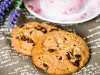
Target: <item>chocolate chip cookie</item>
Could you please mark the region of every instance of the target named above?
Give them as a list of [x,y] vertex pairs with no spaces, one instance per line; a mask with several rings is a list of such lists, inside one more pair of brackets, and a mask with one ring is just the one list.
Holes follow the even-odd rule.
[[80,37],[75,34],[69,33],[70,32],[60,31],[55,31],[48,33],[41,37],[35,46],[32,51],[32,59],[34,64],[39,68],[43,70],[49,74],[57,75],[61,75],[70,74],[77,71],[83,67],[84,66],[85,66],[88,61],[89,57],[89,49],[85,41]]
[[31,56],[31,51],[34,46],[38,40],[38,38],[39,38],[48,32],[51,32],[57,30],[55,31],[59,30],[59,28],[46,24],[44,24],[36,22],[30,22],[26,23],[22,25],[16,27],[12,32],[12,37],[11,42],[12,40],[12,45],[16,50],[16,51],[24,54],[25,55]]

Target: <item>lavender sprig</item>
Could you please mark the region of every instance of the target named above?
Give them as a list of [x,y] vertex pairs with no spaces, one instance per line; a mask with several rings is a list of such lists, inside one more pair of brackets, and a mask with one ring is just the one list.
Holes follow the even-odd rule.
[[4,0],[6,1],[2,2],[1,3],[3,10],[7,9],[9,6],[9,4],[10,6],[13,1],[14,0]]
[[2,21],[4,14],[4,9],[3,11],[2,6],[0,6],[0,21]]
[[19,0],[16,2],[16,6],[15,10],[13,10],[10,14],[8,21],[8,26],[10,27],[14,27],[14,23],[15,24],[17,20],[20,15],[20,10],[21,10],[20,6],[21,6],[23,0]]
[[10,4],[11,5],[13,1],[14,0],[6,0],[2,3],[4,3],[4,8],[8,8]]
[[6,0],[3,2],[1,2],[0,7],[0,20],[1,22],[3,18],[5,13],[5,11],[4,13],[5,9],[7,9],[12,2],[14,0]]
[[20,11],[17,9],[15,10],[14,10],[10,13],[8,21],[8,26],[11,27],[13,26],[20,15]]

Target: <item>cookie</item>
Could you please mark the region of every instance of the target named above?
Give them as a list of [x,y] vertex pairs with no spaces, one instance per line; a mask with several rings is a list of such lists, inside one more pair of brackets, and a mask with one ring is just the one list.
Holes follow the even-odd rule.
[[51,31],[59,30],[59,28],[46,24],[42,24],[37,22],[30,22],[26,23],[22,25],[16,27],[12,32],[12,37],[11,42],[12,40],[12,45],[16,50],[16,51],[24,54],[25,55],[31,56],[31,51],[32,49],[35,45],[38,40],[38,38],[39,38],[48,32],[53,32]]
[[35,46],[32,51],[32,59],[34,64],[39,68],[45,71],[46,73],[54,75],[59,75],[70,74],[77,71],[83,67],[84,66],[85,66],[88,61],[89,57],[89,49],[85,41],[80,37],[78,35],[63,31],[55,31],[48,33],[41,37]]

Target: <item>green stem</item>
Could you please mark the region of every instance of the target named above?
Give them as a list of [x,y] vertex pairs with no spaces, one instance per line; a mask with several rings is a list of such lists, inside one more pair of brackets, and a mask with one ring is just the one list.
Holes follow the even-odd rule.
[[20,1],[15,9],[20,9],[18,10],[22,9],[20,7],[23,1],[24,0],[20,0]]

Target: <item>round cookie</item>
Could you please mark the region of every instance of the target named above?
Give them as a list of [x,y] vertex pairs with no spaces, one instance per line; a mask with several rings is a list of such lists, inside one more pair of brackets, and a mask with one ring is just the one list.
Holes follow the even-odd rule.
[[12,37],[11,42],[12,40],[12,45],[16,50],[16,51],[24,54],[25,55],[31,56],[31,51],[34,46],[38,40],[38,38],[39,38],[48,32],[55,31],[55,30],[59,30],[59,28],[46,24],[44,24],[36,22],[29,22],[27,23],[26,23],[22,25],[16,27],[12,32]]
[[54,31],[49,33],[48,33],[41,37],[35,46],[32,51],[32,59],[34,64],[39,68],[43,70],[49,74],[58,75],[70,74],[77,71],[83,67],[88,62],[89,56],[89,49],[87,45],[84,40],[80,37],[74,34],[68,32],[62,31]]

